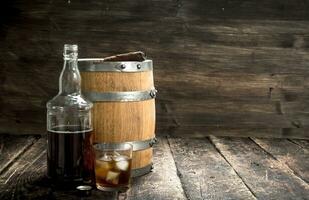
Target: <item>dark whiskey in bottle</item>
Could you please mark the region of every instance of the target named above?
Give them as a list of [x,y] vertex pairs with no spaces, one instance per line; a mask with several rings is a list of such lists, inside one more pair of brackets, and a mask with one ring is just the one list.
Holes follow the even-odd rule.
[[82,181],[91,181],[92,177],[93,167],[92,135],[91,113],[92,103],[83,97],[81,93],[81,79],[77,64],[77,45],[64,45],[64,65],[59,80],[59,94],[47,103],[47,174],[50,179],[59,183],[66,183],[70,182],[75,183],[79,183]]
[[53,177],[57,181],[62,182],[71,181],[76,182],[80,182],[84,180],[91,180],[93,171],[93,157],[92,142],[93,132],[90,130],[84,130],[79,126],[60,126],[48,131],[47,136],[48,143],[47,162],[47,171],[48,177]]

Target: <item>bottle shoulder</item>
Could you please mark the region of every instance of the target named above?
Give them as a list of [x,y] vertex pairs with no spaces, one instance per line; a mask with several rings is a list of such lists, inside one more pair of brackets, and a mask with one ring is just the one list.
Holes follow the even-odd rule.
[[58,94],[57,96],[48,101],[46,105],[47,109],[59,109],[61,110],[67,108],[74,108],[80,110],[89,110],[93,107],[93,103],[85,98],[84,96],[80,94],[76,95],[72,94],[65,94],[67,95],[62,94]]

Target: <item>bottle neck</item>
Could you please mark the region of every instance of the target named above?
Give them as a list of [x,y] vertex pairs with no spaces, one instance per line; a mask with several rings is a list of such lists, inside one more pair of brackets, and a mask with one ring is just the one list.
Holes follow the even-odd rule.
[[59,94],[64,95],[74,95],[72,96],[80,95],[81,93],[81,77],[78,68],[78,64],[77,56],[72,57],[68,58],[65,55],[64,57],[64,62],[63,69],[60,76],[59,81]]

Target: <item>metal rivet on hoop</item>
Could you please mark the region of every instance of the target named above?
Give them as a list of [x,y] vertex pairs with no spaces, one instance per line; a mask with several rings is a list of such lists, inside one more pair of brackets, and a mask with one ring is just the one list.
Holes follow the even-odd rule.
[[150,92],[150,96],[153,98],[157,97],[156,96],[156,94],[157,90],[153,90]]
[[154,138],[149,142],[149,146],[151,147],[158,141],[156,140],[158,139]]

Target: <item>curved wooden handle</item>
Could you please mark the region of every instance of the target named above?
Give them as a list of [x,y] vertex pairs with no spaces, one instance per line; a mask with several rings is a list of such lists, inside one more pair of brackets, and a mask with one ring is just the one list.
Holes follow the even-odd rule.
[[138,51],[136,52],[132,52],[121,54],[116,55],[107,57],[104,58],[104,61],[136,61],[140,62],[146,60],[146,56],[144,52]]

